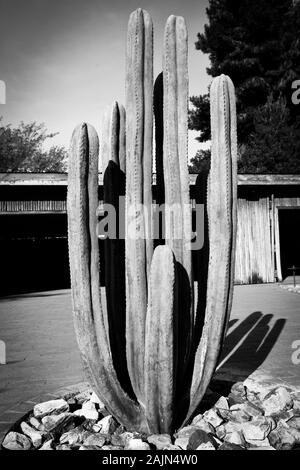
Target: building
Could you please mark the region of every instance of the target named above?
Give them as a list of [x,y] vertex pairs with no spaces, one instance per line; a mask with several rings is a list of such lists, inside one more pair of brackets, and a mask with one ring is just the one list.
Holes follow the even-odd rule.
[[[0,294],[24,291],[34,291],[69,287],[69,272],[67,238],[67,217],[66,212],[67,174],[3,173],[0,176],[0,221],[1,259]],[[300,227],[300,175],[239,175],[238,186],[238,223],[235,282],[240,283],[264,283],[281,281],[293,272],[289,270],[293,265],[300,268],[300,256],[298,227]],[[196,175],[191,175],[190,179],[192,200],[194,198]],[[99,199],[102,194],[102,179],[100,174],[99,179]]]

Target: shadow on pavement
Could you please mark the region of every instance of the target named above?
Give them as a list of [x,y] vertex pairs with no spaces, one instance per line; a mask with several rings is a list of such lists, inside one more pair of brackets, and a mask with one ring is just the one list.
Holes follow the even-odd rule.
[[255,312],[251,314],[230,332],[227,334],[219,363],[218,374],[226,373],[240,375],[240,380],[243,381],[259,367],[265,360],[271,351],[278,339],[286,323],[286,319],[277,319],[273,326],[270,324],[273,317],[272,313],[264,315],[260,312]]

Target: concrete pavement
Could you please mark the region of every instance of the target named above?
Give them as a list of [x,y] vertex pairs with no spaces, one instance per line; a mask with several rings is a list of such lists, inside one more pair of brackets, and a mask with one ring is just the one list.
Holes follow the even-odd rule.
[[[0,299],[0,339],[5,341],[7,346],[7,365],[0,365],[0,425],[1,415],[18,404],[38,395],[54,391],[60,388],[75,384],[84,380],[72,322],[70,290],[63,290],[23,295]],[[243,380],[253,373],[266,373],[300,388],[300,364],[293,363],[292,356],[295,351],[293,347],[300,338],[300,294],[287,291],[276,285],[235,286],[233,306],[229,329],[217,377],[226,380]]]

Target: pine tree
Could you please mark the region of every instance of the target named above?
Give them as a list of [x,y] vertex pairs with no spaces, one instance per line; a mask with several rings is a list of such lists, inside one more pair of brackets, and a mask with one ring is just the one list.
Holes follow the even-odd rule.
[[[278,106],[282,106],[284,97],[286,104],[285,126],[293,126],[290,132],[294,133],[298,128],[296,123],[300,112],[300,108],[293,105],[291,100],[293,80],[300,79],[300,2],[285,0],[210,0],[207,12],[209,22],[205,27],[204,33],[199,33],[196,48],[209,55],[210,61],[210,66],[207,71],[213,77],[222,73],[229,75],[235,84],[237,96],[238,126],[238,137],[244,161],[247,154],[250,158],[250,153],[246,151],[250,140],[252,149],[258,127],[257,110],[268,103],[270,99],[274,102],[278,101]],[[209,96],[206,94],[199,97],[191,97],[192,108],[190,112],[190,129],[201,131],[198,139],[201,143],[210,139],[209,105]],[[286,160],[293,152],[287,147]],[[276,108],[275,104],[272,109]]]

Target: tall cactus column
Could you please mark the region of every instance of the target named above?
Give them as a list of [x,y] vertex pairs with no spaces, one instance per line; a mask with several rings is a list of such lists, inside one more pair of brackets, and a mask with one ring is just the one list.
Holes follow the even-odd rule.
[[201,400],[210,381],[216,367],[231,307],[234,277],[237,198],[237,169],[236,109],[234,87],[229,77],[223,75],[213,80],[210,91],[211,111],[212,152],[207,198],[209,231],[209,259],[207,289],[207,299],[205,317],[205,322],[199,346],[196,354],[191,388],[190,405],[186,420],[187,421]]
[[153,75],[153,33],[152,20],[146,11],[139,9],[131,14],[128,27],[126,70],[126,214],[126,336],[128,369],[134,391],[139,401],[143,404],[144,398],[144,381],[143,377],[144,359],[145,324],[147,305],[147,274],[150,270],[153,247],[152,243],[150,215],[152,200],[152,101]]
[[191,345],[192,329],[194,321],[192,291],[193,293],[192,276],[191,247],[191,225],[192,219],[189,192],[189,179],[187,162],[188,158],[188,102],[187,31],[184,19],[173,15],[168,18],[165,29],[164,44],[163,76],[164,88],[164,165],[165,191],[165,209],[166,242],[174,252],[179,271],[179,282],[182,287],[179,324],[180,334],[178,339],[179,343],[179,357],[181,357],[178,374],[183,377],[187,364]]

